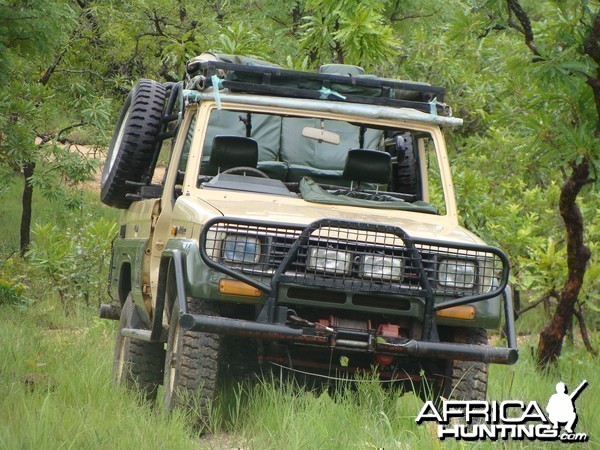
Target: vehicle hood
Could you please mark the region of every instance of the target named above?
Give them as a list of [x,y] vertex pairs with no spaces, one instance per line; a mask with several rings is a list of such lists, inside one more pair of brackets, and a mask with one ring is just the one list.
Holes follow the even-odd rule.
[[201,197],[197,199],[203,206],[207,203],[217,210],[224,216],[261,221],[276,222],[284,224],[307,225],[320,219],[329,218],[397,226],[413,237],[446,241],[477,244],[485,244],[477,236],[458,225],[454,217],[404,211],[379,210],[371,208],[311,203],[299,198],[291,198],[267,195],[247,194],[248,193],[220,190],[203,190]]

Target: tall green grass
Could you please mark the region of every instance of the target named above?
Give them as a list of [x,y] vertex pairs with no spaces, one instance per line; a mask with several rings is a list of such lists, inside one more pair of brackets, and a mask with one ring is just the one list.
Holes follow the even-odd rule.
[[[97,319],[94,311],[83,307],[76,313],[65,319],[57,302],[41,301],[23,306],[8,305],[0,306],[0,407],[0,449],[115,448],[215,449],[232,448],[259,449],[310,449],[381,448],[392,449],[465,448],[475,445],[481,448],[522,448],[565,448],[559,443],[524,442],[470,443],[437,440],[434,427],[414,423],[422,402],[413,395],[383,388],[373,380],[363,379],[354,386],[343,386],[332,393],[307,391],[292,382],[282,383],[277,375],[260,381],[240,383],[230,380],[222,385],[203,435],[200,439],[184,413],[167,414],[162,410],[160,398],[156,406],[143,403],[136,394],[112,386],[110,373],[116,323]],[[514,366],[491,366],[489,399],[536,400],[544,408],[558,381],[563,381],[572,389],[586,378],[590,384],[575,403],[579,414],[578,432],[585,432],[592,438],[585,446],[591,448],[600,445],[600,424],[596,416],[596,406],[600,401],[600,379],[597,361],[580,349],[567,348],[556,371],[545,375],[536,373],[528,342],[523,345],[521,360]]]
[[114,388],[111,382],[112,347],[115,324],[92,318],[90,312],[84,317],[64,319],[59,307],[41,302],[26,308],[11,306],[0,307],[0,339],[3,344],[0,348],[0,448],[5,449],[121,449],[144,448],[183,449],[200,448],[183,415],[169,415],[140,402],[134,393]]
[[[212,425],[217,425],[215,432],[227,431],[241,437],[233,441],[245,443],[246,448],[269,449],[327,449],[366,448],[405,449],[470,448],[474,446],[481,448],[564,448],[564,444],[559,442],[527,441],[469,442],[449,440],[439,441],[433,424],[416,425],[415,419],[424,404],[412,394],[403,395],[395,390],[384,389],[376,381],[364,379],[352,386],[343,387],[332,394],[325,392],[307,392],[292,384],[281,385],[276,378],[251,385],[228,387],[221,391],[221,399],[217,403]],[[576,404],[579,419],[576,432],[587,433],[590,439],[587,443],[573,446],[579,448],[595,448],[600,446],[600,422],[597,418],[597,406],[600,401],[600,377],[598,373],[598,361],[580,349],[567,348],[557,369],[542,376],[534,369],[534,359],[526,342],[520,360],[515,366],[491,366],[488,400],[521,400],[526,404],[535,400],[544,410],[557,382],[562,381],[572,390],[585,378],[590,384],[577,399]],[[208,439],[217,448],[221,448],[218,443]]]

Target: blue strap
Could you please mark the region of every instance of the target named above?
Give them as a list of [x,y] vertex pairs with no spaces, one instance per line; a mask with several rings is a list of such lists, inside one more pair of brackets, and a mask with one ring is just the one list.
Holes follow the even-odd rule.
[[181,92],[183,98],[193,103],[195,103],[199,102],[201,98],[200,94],[196,91],[195,90],[191,90],[183,89]]
[[435,97],[429,102],[430,108],[430,114],[434,116],[437,116],[437,98]]
[[339,97],[337,98],[346,99],[346,97],[339,93],[328,88],[324,87],[322,87],[318,92],[321,94],[320,99],[327,99],[329,95],[333,95]]
[[218,110],[222,110],[220,94],[219,90],[224,87],[223,86],[222,81],[217,75],[212,75],[211,77],[212,87],[213,85],[214,96],[215,102]]

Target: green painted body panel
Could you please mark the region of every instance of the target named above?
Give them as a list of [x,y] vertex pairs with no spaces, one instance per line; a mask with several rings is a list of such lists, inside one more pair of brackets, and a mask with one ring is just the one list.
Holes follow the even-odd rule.
[[119,238],[113,243],[112,264],[112,269],[110,283],[110,292],[113,298],[123,303],[125,299],[120,297],[119,288],[121,281],[122,268],[127,264],[131,267],[131,293],[140,313],[140,317],[144,323],[149,324],[150,319],[145,308],[142,293],[142,273],[144,253],[148,240],[147,238],[129,238],[123,239]]
[[[266,294],[257,298],[227,295],[218,292],[218,286],[219,280],[229,277],[206,266],[200,257],[198,244],[195,240],[179,239],[172,239],[168,242],[162,257],[171,257],[173,250],[179,250],[184,256],[185,285],[187,294],[192,297],[202,298],[237,303],[251,303],[262,304],[267,298]],[[410,309],[395,310],[388,308],[369,307],[352,303],[353,291],[344,291],[346,298],[345,303],[336,303],[294,298],[287,295],[291,285],[281,285],[278,295],[278,302],[289,306],[300,305],[333,310],[356,311],[373,314],[381,314],[402,317],[409,317],[421,320],[424,313],[424,299],[412,296],[397,297],[399,301],[410,301]],[[437,318],[437,323],[442,325],[479,327],[489,329],[497,328],[500,324],[501,318],[501,299],[498,297],[473,304],[476,308],[476,316],[474,320],[465,320],[442,318]],[[268,279],[263,278],[261,282],[268,283]]]

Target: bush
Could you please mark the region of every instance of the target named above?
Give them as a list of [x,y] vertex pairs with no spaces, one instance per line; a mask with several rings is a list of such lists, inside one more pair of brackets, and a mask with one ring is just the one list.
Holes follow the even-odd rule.
[[21,268],[15,268],[12,256],[0,263],[0,305],[7,305],[24,304],[26,299],[25,294],[26,286],[20,281],[23,277],[19,275]]
[[112,240],[116,232],[116,225],[112,222],[105,219],[93,220],[91,216],[80,217],[71,227],[62,228],[52,224],[36,225],[33,230],[34,239],[26,256],[33,266],[41,269],[52,281],[51,288],[58,293],[65,315],[69,315],[77,302],[83,302],[88,306],[92,298],[101,298],[105,286],[106,276],[106,261],[109,255]]

